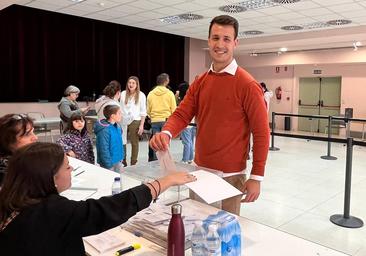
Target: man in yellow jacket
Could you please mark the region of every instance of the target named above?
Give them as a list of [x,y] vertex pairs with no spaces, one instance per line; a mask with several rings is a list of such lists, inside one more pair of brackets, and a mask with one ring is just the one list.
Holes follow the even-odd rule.
[[[157,86],[148,94],[147,99],[147,114],[151,120],[152,131],[152,135],[161,131],[166,121],[175,110],[176,108],[176,101],[173,92],[168,89],[167,86],[169,83],[169,74],[163,73],[157,76]],[[149,158],[149,160],[157,160],[156,155],[154,151],[152,159]]]

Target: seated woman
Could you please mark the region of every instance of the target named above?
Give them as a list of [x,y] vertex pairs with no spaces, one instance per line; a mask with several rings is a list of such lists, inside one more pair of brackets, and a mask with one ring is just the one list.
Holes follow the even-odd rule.
[[92,142],[85,125],[85,119],[83,115],[79,113],[73,113],[68,123],[67,131],[56,141],[63,147],[65,153],[69,156],[94,164],[95,160]]
[[89,106],[80,108],[76,100],[78,97],[80,92],[79,88],[73,85],[70,85],[65,89],[64,94],[57,106],[60,112],[60,115],[62,127],[62,132],[65,132],[67,129],[67,124],[72,114],[77,113],[82,114],[86,114],[90,108]]
[[33,122],[31,118],[24,114],[8,114],[0,118],[0,188],[5,175],[9,159],[15,150],[25,145],[35,142],[38,138],[34,133]]
[[195,180],[195,176],[182,172],[178,172],[168,175],[153,182],[141,185],[114,195],[97,199],[89,199],[85,201],[74,201],[58,195],[71,186],[71,173],[73,169],[69,164],[68,158],[64,153],[62,147],[56,144],[38,142],[26,146],[15,152],[9,163],[8,172],[0,192],[0,246],[2,255],[65,255],[69,256],[78,255],[85,255],[82,237],[99,233],[119,225],[125,222],[139,211],[149,206],[152,200],[169,187],[175,185],[181,185]]

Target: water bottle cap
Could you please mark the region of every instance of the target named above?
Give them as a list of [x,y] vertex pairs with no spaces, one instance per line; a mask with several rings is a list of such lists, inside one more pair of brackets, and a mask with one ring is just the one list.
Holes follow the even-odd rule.
[[173,214],[181,214],[182,210],[182,206],[179,204],[173,204],[171,208],[172,215]]
[[114,181],[120,181],[120,177],[116,177],[115,176]]

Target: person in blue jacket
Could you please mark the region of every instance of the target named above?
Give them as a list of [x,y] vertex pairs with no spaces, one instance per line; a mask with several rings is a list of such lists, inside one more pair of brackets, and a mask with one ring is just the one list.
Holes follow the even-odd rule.
[[103,113],[106,118],[99,121],[95,123],[94,127],[94,131],[96,136],[97,161],[100,166],[111,170],[119,173],[122,166],[122,161],[124,153],[123,151],[122,130],[119,124],[121,120],[122,116],[120,106],[116,105],[108,105],[104,108]]

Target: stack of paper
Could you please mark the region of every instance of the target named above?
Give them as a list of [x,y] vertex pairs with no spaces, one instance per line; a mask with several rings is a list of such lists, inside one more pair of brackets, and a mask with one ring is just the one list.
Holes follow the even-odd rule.
[[126,243],[119,238],[108,231],[103,232],[97,235],[89,236],[82,239],[88,243],[100,253],[103,253],[112,249],[114,249],[121,246],[125,244]]
[[[128,221],[127,223],[123,224],[123,228],[132,233],[138,232],[145,238],[161,246],[162,247],[167,248],[167,238],[168,228],[171,217],[171,205],[165,205],[164,202],[162,202],[152,205],[148,208],[140,212]],[[200,220],[204,220],[209,215],[200,213],[199,209],[191,208],[190,204],[186,202],[190,200],[179,202],[182,206],[182,216],[184,224],[185,230],[185,247],[186,249],[190,248],[191,244],[191,237],[193,230],[195,221]]]

